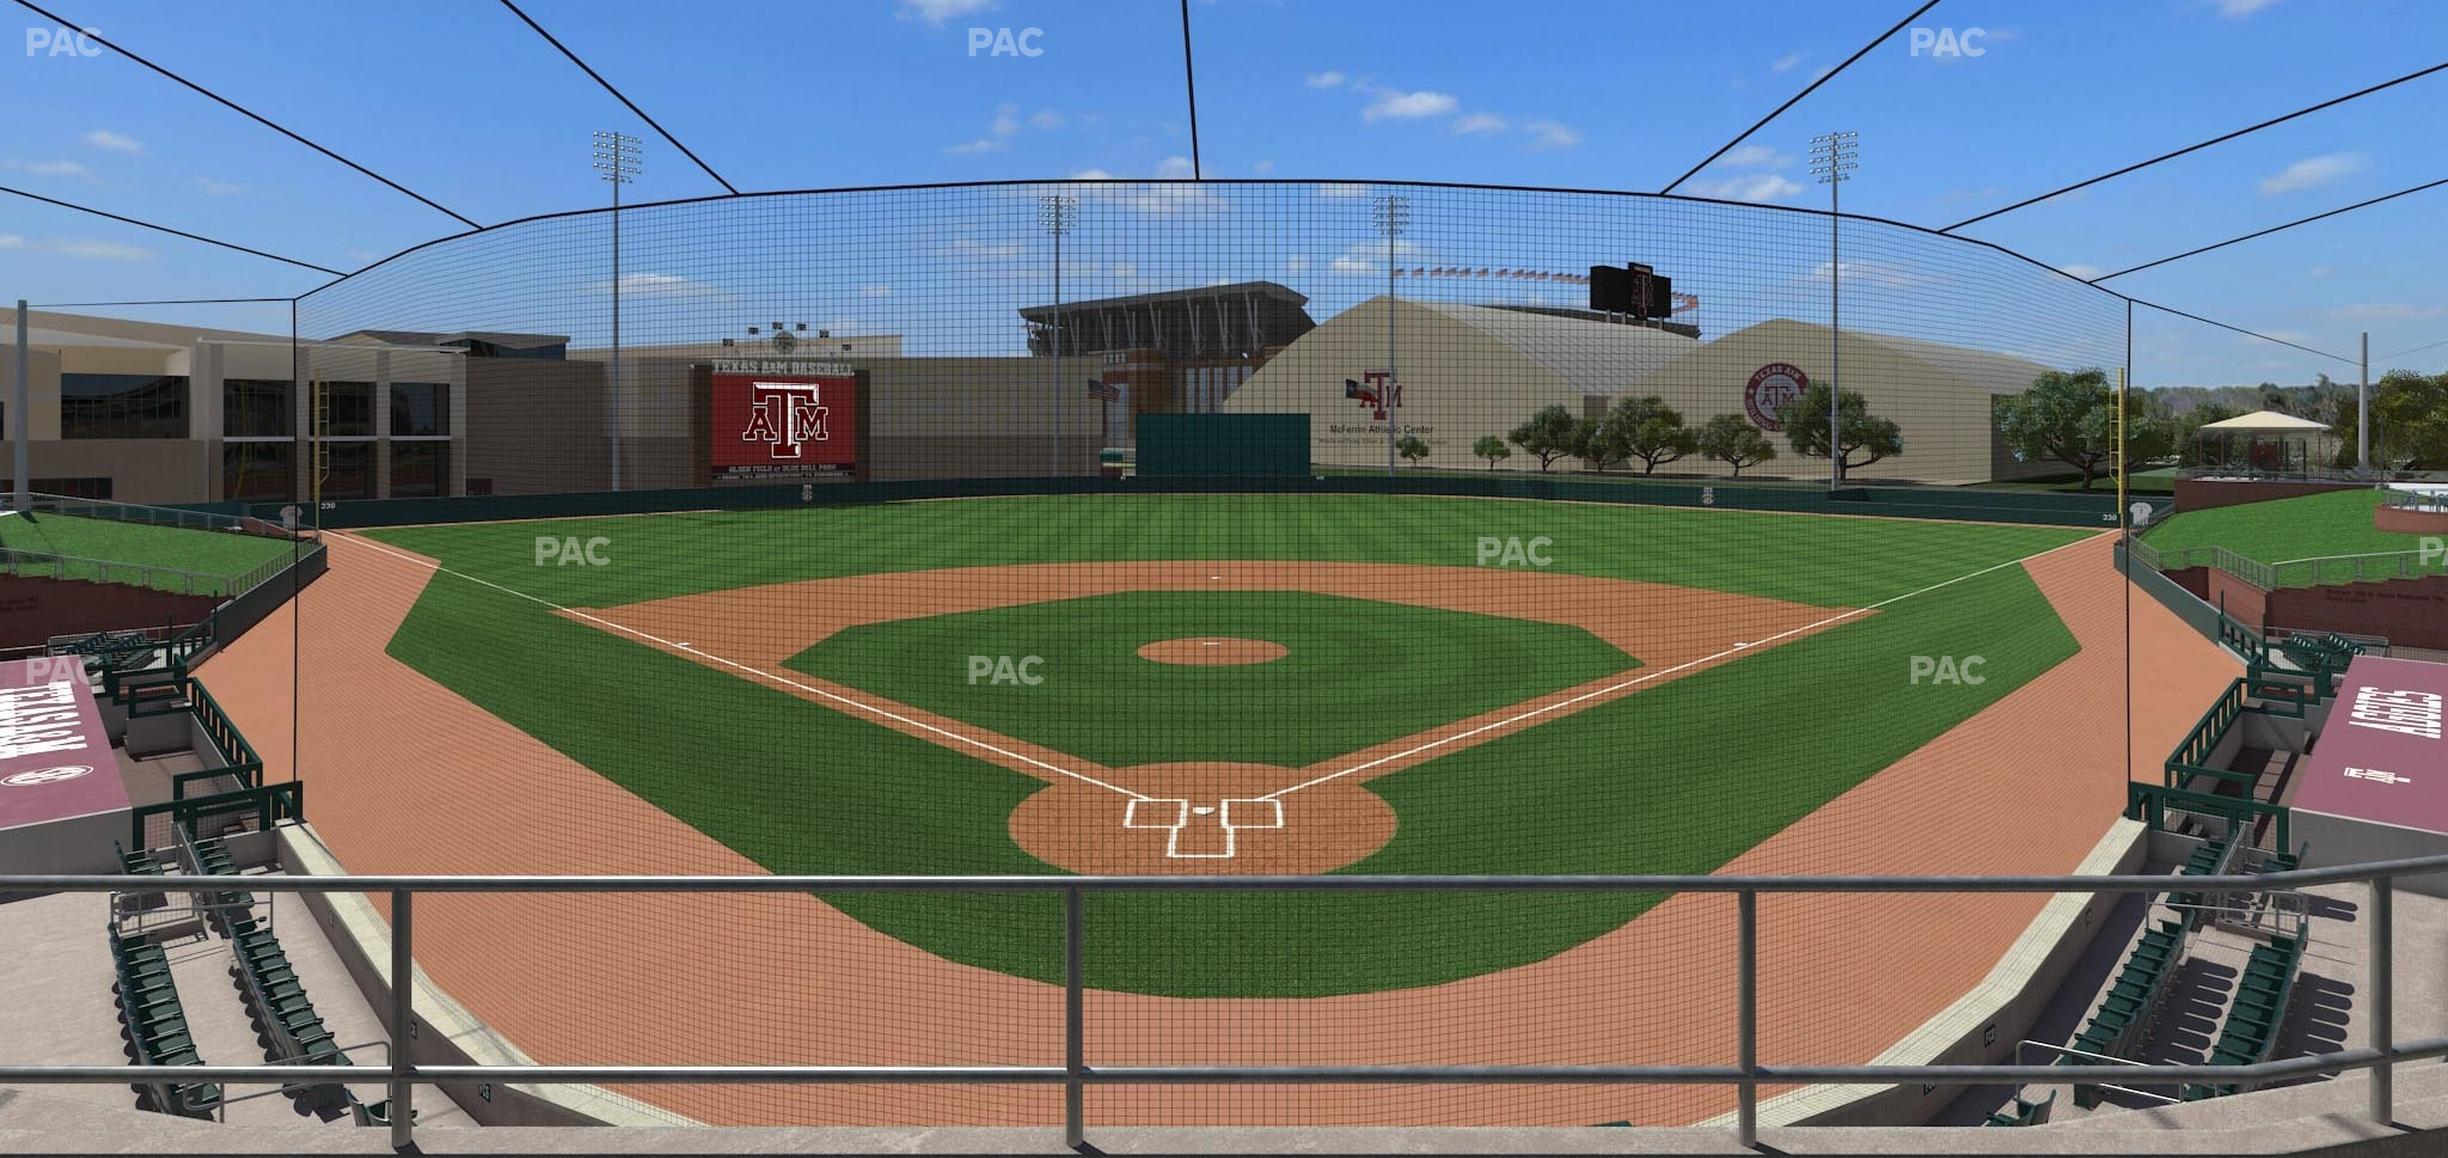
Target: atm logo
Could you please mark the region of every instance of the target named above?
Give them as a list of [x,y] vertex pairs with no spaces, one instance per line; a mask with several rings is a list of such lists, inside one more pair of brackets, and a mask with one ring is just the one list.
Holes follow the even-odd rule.
[[751,417],[739,440],[769,444],[769,458],[778,461],[801,461],[805,443],[829,441],[826,424],[829,408],[821,403],[821,384],[758,381],[751,384]]

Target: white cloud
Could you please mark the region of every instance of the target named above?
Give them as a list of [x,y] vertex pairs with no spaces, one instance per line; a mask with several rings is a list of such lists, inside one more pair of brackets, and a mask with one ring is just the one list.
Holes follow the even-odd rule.
[[1372,123],[1382,119],[1414,119],[1447,115],[1455,111],[1459,100],[1450,94],[1426,90],[1407,92],[1388,90],[1383,92],[1363,110],[1363,120]]
[[1756,167],[1775,168],[1791,165],[1793,157],[1769,146],[1750,144],[1745,144],[1731,150],[1716,161],[1714,166],[1732,168]]
[[2243,19],[2276,4],[2279,0],[2215,0],[2215,5],[2221,17],[2229,19]]
[[86,165],[70,160],[55,160],[25,161],[13,159],[6,164],[10,168],[42,176],[85,176],[88,172]]
[[1780,57],[1771,63],[1771,72],[1780,73],[1787,72],[1800,65],[1805,58],[1805,54],[1797,50]]
[[192,185],[200,192],[214,196],[237,196],[247,192],[248,187],[240,183],[223,181],[204,176],[193,177]]
[[859,296],[873,298],[893,296],[894,291],[892,286],[884,284],[861,285],[858,289]]
[[[711,298],[724,296],[722,292],[711,285],[678,275],[641,271],[622,275],[618,282],[622,297],[643,297],[668,299]],[[610,283],[598,282],[594,288],[601,293]]]
[[134,245],[102,240],[57,239],[44,244],[42,248],[67,257],[86,260],[113,261],[144,261],[154,257],[153,251]]
[[1101,181],[1113,179],[1114,174],[1107,170],[1099,168],[1089,168],[1076,171],[1070,175],[1073,180]]
[[0,234],[0,249],[14,250],[24,248],[25,240],[21,235],[11,234]]
[[1578,131],[1558,122],[1541,120],[1525,123],[1522,127],[1532,138],[1530,148],[1535,151],[1571,148],[1579,144],[1582,138]]
[[1340,87],[1346,82],[1346,75],[1336,70],[1328,70],[1323,72],[1309,75],[1305,79],[1305,84],[1310,88],[1328,89]]
[[998,106],[990,123],[990,132],[997,137],[1009,137],[1017,134],[1020,128],[1019,110],[1017,105],[1006,103]]
[[2269,196],[2316,187],[2333,181],[2357,171],[2363,167],[2363,159],[2355,153],[2331,153],[2304,158],[2290,165],[2279,173],[2263,179],[2258,186],[2262,195]]
[[1317,186],[1317,196],[1329,199],[1353,199],[1367,196],[1371,189],[1367,185],[1352,183],[1328,183]]
[[[1841,264],[1841,277],[1847,285],[1865,284],[1890,289],[1917,289],[1942,284],[1945,279],[1919,267],[1889,262],[1848,260]],[[1821,284],[1829,282],[1831,264],[1823,261],[1815,266],[1807,280]]]
[[1180,156],[1169,156],[1158,163],[1155,174],[1158,178],[1171,179],[1186,179],[1195,176],[1195,167],[1189,158]]
[[1030,127],[1042,131],[1050,131],[1061,127],[1065,120],[1061,113],[1048,109],[1032,113],[1028,121]]
[[2448,305],[2405,302],[2379,302],[2346,305],[2329,311],[2332,316],[2341,320],[2366,322],[2379,321],[2426,321],[2448,315]]
[[941,27],[952,18],[967,16],[995,7],[995,0],[900,0],[899,15],[904,19],[919,19],[932,26]]
[[1452,127],[1456,134],[1492,134],[1504,132],[1509,126],[1505,118],[1496,114],[1488,113],[1476,113],[1457,118]]
[[1008,141],[992,138],[977,138],[947,147],[946,152],[961,155],[966,155],[997,151],[1008,147]]
[[[1339,275],[1384,275],[1388,246],[1383,240],[1354,242],[1328,264],[1330,271]],[[1416,259],[1420,253],[1419,247],[1410,240],[1397,238],[1393,244],[1393,255],[1398,263]]]
[[88,146],[105,150],[133,154],[142,153],[143,145],[134,138],[106,129],[97,129],[83,135],[81,139]]
[[1804,186],[1776,173],[1758,173],[1691,182],[1688,187],[1695,196],[1755,203],[1763,203],[1787,199],[1806,191]]
[[1309,265],[1309,259],[1302,255],[1295,255],[1288,258],[1286,262],[1286,273],[1296,275],[1305,273]]
[[2078,279],[2089,281],[2099,277],[2108,271],[2100,267],[2083,263],[2073,263],[2060,267],[2061,272]]
[[1275,165],[1273,159],[1263,159],[1253,163],[1253,172],[1260,175],[1271,173]]

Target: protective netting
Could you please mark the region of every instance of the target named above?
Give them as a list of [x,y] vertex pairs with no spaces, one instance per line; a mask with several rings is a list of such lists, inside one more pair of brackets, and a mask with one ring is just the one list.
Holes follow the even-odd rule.
[[[519,222],[415,249],[300,300],[306,431],[296,491],[331,529],[331,571],[302,597],[294,711],[312,824],[352,872],[987,874],[2064,873],[2082,863],[2124,804],[2130,752],[2168,744],[2129,732],[2127,594],[2110,560],[2113,492],[2052,493],[2075,466],[2016,450],[1998,414],[2042,378],[2126,365],[2126,302],[2005,251],[1877,221],[1675,198],[1447,186],[1086,182],[775,195],[629,208],[599,212]],[[1196,892],[1092,894],[1085,904],[1088,1064],[1729,1064],[1734,1060],[1734,900],[1722,894]],[[435,897],[419,908],[417,954],[441,986],[539,1061],[1060,1064],[1063,898],[1046,894]],[[1761,903],[1761,1060],[1866,1064],[1984,977],[2046,898],[1825,895]],[[1723,1088],[1100,1086],[1093,1121],[1522,1124],[1699,1121],[1732,1106]],[[1048,1123],[1061,1108],[1055,1088],[661,1086],[628,1093],[703,1121]],[[1590,266],[1650,266],[1653,299],[1592,311]],[[1822,428],[1836,382],[1846,485],[1831,492]]]

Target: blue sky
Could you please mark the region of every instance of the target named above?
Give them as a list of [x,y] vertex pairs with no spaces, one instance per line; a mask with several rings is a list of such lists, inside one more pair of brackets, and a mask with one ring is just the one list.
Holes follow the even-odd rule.
[[[1910,9],[1902,0],[1470,3],[1410,0],[1196,0],[1201,157],[1208,177],[1415,179],[1656,190]],[[1184,175],[1190,147],[1175,6],[1167,0],[845,0],[792,4],[529,0],[524,7],[743,190],[980,179]],[[1847,210],[1941,226],[2051,187],[2447,59],[2448,6],[2421,0],[1946,0],[1917,23],[1932,32],[1982,30],[1980,57],[1920,55],[1899,35],[1681,190],[1773,204],[1822,204],[1800,159],[1813,132],[1857,129],[1863,157]],[[605,192],[586,167],[590,130],[615,127],[647,137],[647,173],[629,194],[641,201],[721,192],[493,0],[334,3],[315,0],[45,0],[48,6],[482,223],[600,203]],[[118,58],[3,54],[0,100],[23,112],[0,131],[0,182],[348,270],[463,226]],[[2446,73],[1967,230],[2061,268],[2095,274],[2447,175]],[[2444,189],[2109,283],[2134,295],[2349,355],[2366,328],[2376,355],[2448,338]],[[11,198],[0,204],[0,294],[47,300],[296,294],[322,276]],[[2135,324],[2135,380],[2144,385],[2352,377],[2352,366],[2145,312]],[[285,329],[285,306],[148,311],[152,317]],[[1034,58],[971,55],[971,28],[1041,29]],[[2443,345],[2401,363],[2436,371],[2448,362]]]

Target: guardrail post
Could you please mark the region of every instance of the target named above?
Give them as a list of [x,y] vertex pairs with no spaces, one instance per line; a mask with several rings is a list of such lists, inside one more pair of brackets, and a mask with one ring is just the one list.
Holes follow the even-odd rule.
[[[2393,879],[2385,876],[2371,880],[2369,939],[2370,1036],[2372,1048],[2384,1053],[2394,1048],[2393,1023]],[[2375,1123],[2385,1126],[2393,1123],[2393,1061],[2383,1058],[2371,1071],[2370,1114]]]
[[1738,895],[1738,1036],[1738,1064],[1743,1074],[1738,1090],[1737,1142],[1744,1149],[1757,1149],[1756,1004],[1757,892],[1743,889]]
[[411,1053],[413,1007],[412,920],[412,894],[403,888],[391,891],[391,1034],[389,1054],[390,1072],[388,1103],[390,1142],[395,1150],[405,1150],[413,1144],[414,1113],[412,1088],[413,1068]]
[[1065,890],[1065,1007],[1064,1011],[1065,1065],[1068,1075],[1065,1085],[1065,1144],[1075,1152],[1085,1152],[1084,1121],[1084,982],[1083,951],[1083,890],[1075,887]]

